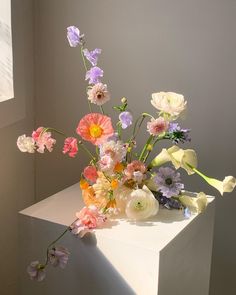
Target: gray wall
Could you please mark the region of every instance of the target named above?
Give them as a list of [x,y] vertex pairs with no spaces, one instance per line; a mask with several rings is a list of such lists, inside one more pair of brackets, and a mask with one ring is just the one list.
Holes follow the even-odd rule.
[[[236,101],[235,97],[236,73],[236,39],[235,35],[236,21],[236,0],[178,0],[129,0],[112,1],[104,0],[97,1],[93,0],[81,1],[40,0],[36,2],[36,103],[36,125],[53,126],[73,135],[79,118],[88,111],[85,90],[84,74],[78,49],[69,48],[65,35],[66,26],[76,24],[86,35],[88,48],[100,47],[104,50],[99,64],[104,70],[104,81],[108,84],[112,94],[112,104],[117,103],[121,97],[125,96],[129,99],[130,107],[135,114],[144,111],[155,112],[150,103],[151,93],[159,91],[173,91],[184,94],[188,102],[188,114],[184,126],[192,128],[192,141],[190,145],[198,152],[200,169],[217,178],[222,178],[226,175],[236,174],[235,164],[235,117]],[[233,211],[236,205],[235,193],[222,198],[213,190],[209,188],[195,176],[185,179],[186,187],[191,190],[202,191],[217,195],[216,205],[217,209],[216,216],[211,294],[233,294],[236,261],[235,252],[236,241],[233,228],[236,218]],[[36,192],[38,200],[47,196],[77,181],[81,170],[87,161],[84,156],[74,160],[61,156],[60,146],[54,153],[46,155],[38,155],[36,165]],[[111,109],[110,105],[106,106],[108,113]]]
[[[1,140],[0,151],[0,177],[1,181],[0,190],[1,201],[0,210],[0,230],[1,234],[0,243],[0,291],[1,295],[18,295],[17,287],[18,255],[19,257],[18,246],[18,225],[17,212],[30,205],[34,202],[34,157],[20,153],[16,146],[16,140],[19,135],[31,132],[34,125],[33,111],[34,95],[33,44],[33,4],[31,0],[13,0],[12,5],[14,51],[14,66],[21,64],[22,68],[15,68],[14,74],[15,90],[15,100],[20,100],[25,102],[25,114],[23,119],[9,126],[0,129],[0,136]],[[7,116],[13,116],[14,114],[8,112]],[[6,104],[3,101],[1,105]],[[14,121],[13,117],[10,121]]]

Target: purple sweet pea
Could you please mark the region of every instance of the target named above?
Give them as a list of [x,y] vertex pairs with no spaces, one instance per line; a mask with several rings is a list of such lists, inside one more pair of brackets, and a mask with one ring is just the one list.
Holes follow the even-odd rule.
[[67,38],[69,43],[71,47],[75,47],[79,45],[79,44],[81,45],[83,44],[83,40],[84,34],[80,34],[80,30],[76,27],[75,26],[71,26],[67,28]]
[[85,80],[88,80],[89,78],[89,84],[93,84],[100,83],[100,78],[103,77],[103,70],[96,66],[94,67],[93,67],[89,70],[86,72],[86,75]]
[[132,125],[132,122],[133,118],[131,113],[127,111],[125,111],[121,113],[120,112],[119,119],[120,120],[122,129],[125,129],[131,125]]
[[51,264],[55,267],[60,266],[58,267],[65,268],[66,265],[68,261],[69,255],[70,254],[68,250],[69,249],[67,249],[63,247],[60,246],[52,248],[49,252],[49,260]]
[[45,278],[46,274],[45,269],[45,265],[40,264],[39,261],[34,261],[30,263],[30,264],[27,268],[27,272],[29,275],[31,280],[35,280],[39,282],[43,280]]
[[184,187],[184,185],[178,181],[181,181],[180,177],[180,173],[176,171],[169,167],[160,167],[156,175],[153,179],[158,188],[158,189],[165,197],[170,198],[170,197],[178,195],[180,192]]
[[83,52],[83,53],[86,58],[92,65],[92,66],[96,66],[97,64],[98,59],[98,55],[101,54],[101,49],[95,48],[97,49],[92,50],[94,51],[89,51],[88,49],[84,49]]

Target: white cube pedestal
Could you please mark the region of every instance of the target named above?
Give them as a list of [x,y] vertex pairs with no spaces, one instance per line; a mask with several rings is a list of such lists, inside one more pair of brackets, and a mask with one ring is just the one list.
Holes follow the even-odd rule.
[[55,269],[50,265],[47,269],[47,275],[44,281],[38,283],[30,280],[26,272],[27,265],[34,260],[44,261],[47,247],[75,218],[75,212],[83,207],[79,185],[76,184],[20,212],[20,283],[21,295],[70,295],[74,294],[89,295],[128,295],[132,294],[145,295],[208,295],[209,287],[214,215],[214,205],[213,198],[209,197],[210,203],[204,213],[194,215],[189,219],[185,219],[181,211],[175,210],[160,209],[159,213],[156,217],[149,221],[134,223],[123,220],[115,220],[108,223],[104,228],[96,230],[95,235],[89,235],[80,240],[68,232],[58,244],[67,247],[71,253],[69,261],[65,270]]

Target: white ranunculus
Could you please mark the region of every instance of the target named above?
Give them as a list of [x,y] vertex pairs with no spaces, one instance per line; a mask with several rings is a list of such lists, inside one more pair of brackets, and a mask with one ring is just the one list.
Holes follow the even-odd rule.
[[142,189],[137,189],[132,191],[130,200],[127,203],[125,211],[128,218],[135,220],[141,220],[146,219],[152,216],[156,215],[159,209],[159,204],[152,193],[148,188],[148,187],[144,185]]
[[164,113],[166,113],[170,115],[172,119],[177,119],[182,112],[186,109],[186,105],[187,103],[184,99],[183,95],[172,92],[160,92],[158,93],[153,93],[151,102],[154,107],[160,111]]
[[121,213],[125,212],[125,209],[127,204],[131,197],[131,194],[133,191],[134,190],[124,185],[121,185],[121,186],[114,190],[114,197],[116,201],[117,207],[120,211]]
[[174,166],[177,169],[181,167],[181,168],[185,169],[188,174],[190,175],[195,173],[187,164],[195,168],[197,167],[197,156],[195,151],[191,149],[185,149],[187,150],[181,149],[175,145],[168,149],[162,149],[161,153],[159,154],[152,160],[151,165],[152,167],[156,166],[160,166],[170,161]]
[[31,137],[26,137],[25,133],[24,135],[19,136],[17,140],[17,145],[20,151],[23,152],[34,153],[35,151],[35,142],[33,138]]

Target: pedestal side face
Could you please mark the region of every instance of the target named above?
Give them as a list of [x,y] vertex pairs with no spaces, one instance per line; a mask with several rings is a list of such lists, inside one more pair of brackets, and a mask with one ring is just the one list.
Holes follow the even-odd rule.
[[201,214],[173,240],[162,250],[160,255],[158,295],[168,295],[172,294],[177,295],[189,294],[194,295],[209,295],[209,286],[211,262],[213,234],[215,204],[213,202],[207,206],[206,211]]
[[[27,275],[26,268],[32,260],[39,260],[42,264],[45,260],[46,249],[49,243],[59,235],[65,228],[64,226],[38,219],[20,215],[20,235],[19,239],[20,243],[20,265],[19,269],[20,285],[20,295],[40,295],[44,294],[57,295],[66,294],[103,295],[108,294],[117,295],[126,294],[124,295],[146,294],[136,292],[118,270],[112,264],[99,248],[95,235],[88,235],[81,239],[74,236],[70,233],[66,234],[58,244],[68,248],[71,254],[65,270],[51,266],[46,269],[46,278],[41,282],[31,281]],[[123,254],[123,258],[118,254],[121,264],[125,267],[127,272],[132,271],[136,268],[141,268],[137,259],[137,264],[129,266],[130,260],[126,260],[124,250],[117,244],[115,250]],[[142,277],[136,277],[141,285]],[[109,244],[104,242],[107,246]]]

